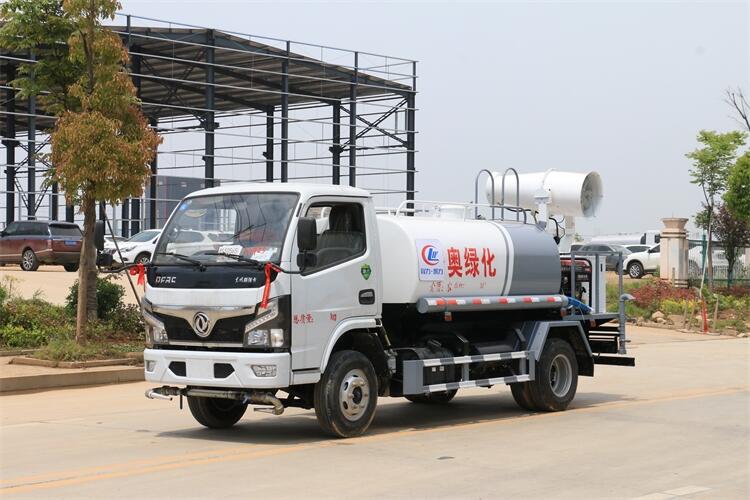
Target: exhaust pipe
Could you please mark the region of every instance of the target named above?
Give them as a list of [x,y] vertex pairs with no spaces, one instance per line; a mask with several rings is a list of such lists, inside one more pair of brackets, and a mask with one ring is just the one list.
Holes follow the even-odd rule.
[[146,390],[145,395],[147,398],[152,399],[167,400],[171,401],[173,397],[157,392],[160,389],[148,389],[150,390]]

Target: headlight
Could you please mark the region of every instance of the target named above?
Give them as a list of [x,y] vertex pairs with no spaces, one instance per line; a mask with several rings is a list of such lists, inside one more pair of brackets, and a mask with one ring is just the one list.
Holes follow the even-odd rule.
[[290,327],[289,322],[289,315],[290,301],[288,296],[269,302],[266,308],[258,308],[257,316],[245,325],[244,344],[247,347],[272,348],[279,348],[288,347]]
[[146,327],[146,340],[149,345],[158,344],[164,344],[168,343],[168,338],[164,323],[144,309],[143,312],[143,316]]

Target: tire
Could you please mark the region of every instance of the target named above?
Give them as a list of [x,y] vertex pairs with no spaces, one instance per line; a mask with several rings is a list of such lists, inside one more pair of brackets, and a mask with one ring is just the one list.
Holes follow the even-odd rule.
[[188,406],[194,418],[201,424],[206,427],[214,429],[220,429],[229,428],[239,421],[246,411],[247,405],[234,400],[202,397],[188,396]]
[[146,252],[142,252],[135,257],[134,263],[141,263],[145,265],[149,263],[150,261],[150,253]]
[[516,383],[510,384],[511,391],[514,399],[518,406],[525,410],[530,411],[535,411],[535,408],[530,396],[528,388],[529,383],[527,382],[525,383]]
[[[578,366],[574,350],[568,342],[558,338],[552,338],[547,340],[536,370],[536,377],[534,381],[515,384],[511,386],[515,400],[522,408],[537,411],[564,411],[573,399],[577,390],[578,372]],[[525,403],[529,403],[527,408]]]
[[634,261],[629,264],[627,268],[627,272],[630,277],[634,279],[640,279],[644,274],[644,270],[642,265],[640,262]]
[[75,263],[77,264],[67,264],[63,265],[64,268],[66,272],[77,272],[79,268],[79,264]]
[[314,390],[314,405],[318,422],[325,432],[335,437],[346,438],[361,435],[368,429],[374,417],[378,395],[378,384],[375,371],[369,359],[360,352],[349,350],[343,350],[332,354],[326,369]]
[[39,263],[38,259],[32,249],[26,249],[22,254],[22,258],[20,266],[23,271],[35,271],[39,268]]
[[458,390],[449,390],[451,391],[437,392],[427,394],[409,395],[404,396],[407,400],[417,404],[426,404],[430,405],[441,404],[445,404],[451,401],[455,396]]

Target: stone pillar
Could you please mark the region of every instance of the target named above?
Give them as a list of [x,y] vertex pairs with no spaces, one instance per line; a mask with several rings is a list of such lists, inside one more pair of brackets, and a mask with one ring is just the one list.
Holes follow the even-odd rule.
[[688,218],[662,218],[665,228],[661,231],[660,250],[660,278],[668,281],[677,287],[683,288],[687,288],[688,284],[688,254],[689,246],[685,226],[688,221]]

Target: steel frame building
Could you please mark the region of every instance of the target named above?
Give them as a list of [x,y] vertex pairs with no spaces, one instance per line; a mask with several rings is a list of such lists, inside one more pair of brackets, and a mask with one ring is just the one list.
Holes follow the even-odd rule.
[[[415,193],[415,130],[416,61],[370,53],[179,24],[118,13],[116,24],[109,27],[121,36],[130,53],[129,70],[148,120],[164,137],[142,197],[125,200],[115,206],[103,207],[124,237],[146,228],[160,228],[181,195],[180,184],[194,190],[197,178],[201,187],[240,181],[283,182],[287,181],[345,183],[367,189],[387,202],[393,197],[412,200]],[[1,53],[0,58],[0,89],[4,95],[0,125],[5,160],[0,171],[0,227],[14,220],[41,218],[81,221],[76,208],[67,204],[57,185],[46,181],[45,173],[50,167],[42,154],[49,151],[49,134],[54,121],[32,98],[21,101],[8,83],[16,77],[17,65],[34,60],[34,55]]]

